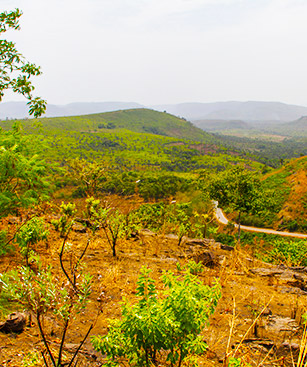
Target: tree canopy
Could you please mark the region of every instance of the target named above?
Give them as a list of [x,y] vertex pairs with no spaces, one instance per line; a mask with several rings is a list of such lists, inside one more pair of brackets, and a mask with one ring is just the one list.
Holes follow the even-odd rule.
[[[1,103],[6,90],[11,89],[15,92],[23,95],[28,100],[29,110],[29,114],[39,118],[46,110],[46,101],[33,95],[34,87],[31,82],[31,77],[36,76],[41,74],[40,68],[34,64],[27,61],[22,54],[19,53],[13,42],[1,39],[0,42],[0,101]],[[0,13],[0,35],[1,35],[10,29],[18,30],[20,29],[19,22],[22,13],[18,8],[13,11]]]
[[220,205],[225,206],[230,206],[235,210],[245,212],[253,212],[257,209],[255,207],[261,194],[260,178],[254,172],[247,170],[242,166],[236,166],[231,169],[220,173],[213,177],[208,186],[208,190],[211,198],[219,201]]

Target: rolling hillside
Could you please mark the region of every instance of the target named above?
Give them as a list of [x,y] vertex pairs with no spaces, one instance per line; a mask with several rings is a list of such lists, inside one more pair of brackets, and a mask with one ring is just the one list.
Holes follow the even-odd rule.
[[239,120],[196,120],[192,122],[198,127],[205,131],[209,132],[214,131],[220,131],[237,129],[241,129],[245,130],[247,129],[251,129],[252,127],[251,125],[243,121]]
[[[83,158],[89,160],[99,160],[107,166],[112,168],[137,169],[144,167],[155,169],[163,169],[173,171],[189,171],[197,169],[222,169],[230,165],[245,162],[250,165],[255,165],[256,169],[261,169],[262,165],[256,162],[251,162],[245,154],[236,149],[225,147],[220,138],[207,133],[188,122],[166,113],[144,109],[132,109],[91,115],[66,117],[44,118],[38,120],[41,126],[37,127],[37,120],[23,120],[24,131],[35,136],[42,142],[44,147],[43,154],[45,158],[63,163],[72,158]],[[12,126],[13,121],[1,121],[0,126],[7,129]]]
[[291,136],[296,137],[307,137],[307,116],[302,116],[302,117],[294,121],[280,125],[278,129],[281,133]]
[[[50,132],[56,132],[63,131],[95,133],[102,131],[123,129],[138,133],[150,133],[150,134],[188,139],[203,142],[212,142],[215,138],[196,127],[189,122],[169,114],[147,109],[129,109],[103,113],[78,116],[74,116],[47,118],[38,119],[42,124],[44,130]],[[23,124],[28,132],[33,123],[33,120],[23,120]],[[12,121],[2,121],[1,126],[5,128],[12,125]]]
[[272,172],[266,176],[264,181],[265,185],[273,189],[278,193],[280,200],[280,204],[278,213],[276,213],[278,219],[275,224],[276,228],[283,229],[289,229],[293,231],[300,230],[307,231],[307,156],[305,156],[291,161],[280,169]]

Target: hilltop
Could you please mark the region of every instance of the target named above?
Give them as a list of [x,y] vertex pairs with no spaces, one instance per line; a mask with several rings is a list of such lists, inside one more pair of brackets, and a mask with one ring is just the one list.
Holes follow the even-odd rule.
[[[42,123],[44,131],[53,131],[96,132],[107,130],[117,130],[122,129],[140,133],[148,133],[165,136],[183,138],[202,142],[212,140],[211,136],[184,119],[176,117],[170,114],[147,109],[128,109],[102,113],[77,116],[71,116],[48,118],[49,117],[38,119]],[[33,120],[23,120],[23,124],[27,130],[31,127]],[[5,127],[12,125],[12,121],[2,121],[0,126]]]

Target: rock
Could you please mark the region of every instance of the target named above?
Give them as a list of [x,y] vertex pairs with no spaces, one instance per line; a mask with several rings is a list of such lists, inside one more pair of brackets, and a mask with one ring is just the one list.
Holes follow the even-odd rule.
[[292,333],[297,331],[299,328],[299,326],[295,320],[288,317],[282,317],[274,315],[270,315],[272,316],[269,316],[265,325],[265,329],[270,332],[272,332],[278,334],[284,332]]
[[284,342],[277,348],[276,354],[277,358],[280,358],[286,356],[291,356],[291,359],[297,360],[300,348],[299,344],[296,343]]
[[8,220],[8,224],[16,224],[20,223],[20,222],[19,218],[15,217],[10,217]]
[[25,313],[15,312],[8,316],[8,319],[4,322],[0,323],[0,331],[4,332],[5,333],[21,333],[26,325],[26,323],[27,319]]
[[220,245],[220,249],[227,251],[234,251],[234,247],[222,244]]
[[215,255],[215,254],[210,251],[206,251],[194,256],[194,261],[197,263],[201,262],[204,266],[211,268],[218,266],[219,266],[219,260]]
[[266,268],[252,268],[254,269],[249,269],[250,272],[256,275],[261,276],[265,276],[270,277],[278,275],[281,275],[283,272],[283,270],[275,268],[276,269]]
[[164,237],[171,240],[175,240],[178,241],[179,239],[178,235],[176,235],[172,233],[168,234],[167,233]]
[[197,245],[208,248],[209,247],[208,244],[208,240],[202,239],[188,238],[185,243],[186,243],[186,245],[196,246]]
[[139,232],[140,235],[147,236],[155,236],[158,235],[154,232],[148,229],[141,229]]
[[92,222],[91,224],[90,220],[82,218],[77,217],[76,219],[75,217],[75,221],[84,225],[90,227],[92,226]]
[[276,346],[274,342],[268,339],[254,338],[244,339],[243,343],[248,345],[252,348],[254,348],[261,351],[267,352],[276,350]]
[[72,230],[79,233],[86,233],[87,229],[85,226],[80,223],[74,223],[72,226]]

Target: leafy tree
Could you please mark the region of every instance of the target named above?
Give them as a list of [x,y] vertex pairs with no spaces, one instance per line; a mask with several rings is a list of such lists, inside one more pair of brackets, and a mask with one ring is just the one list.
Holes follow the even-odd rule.
[[[86,201],[86,214],[91,223],[93,234],[97,229],[102,228],[106,236],[108,242],[112,250],[112,255],[116,258],[116,249],[119,239],[124,237],[128,235],[130,226],[129,219],[129,215],[126,216],[117,210],[112,210],[109,208],[102,206],[99,199],[94,199],[93,197],[89,197]],[[131,225],[135,224],[131,222]]]
[[40,198],[43,198],[47,193],[48,184],[44,177],[47,171],[43,161],[35,154],[31,151],[29,139],[23,136],[20,126],[15,124],[10,132],[0,129],[0,217],[13,212],[17,212],[19,208],[36,204]]
[[170,214],[169,218],[170,222],[174,224],[175,226],[176,232],[178,236],[178,247],[182,243],[183,237],[188,234],[192,226],[191,217],[191,204],[189,203],[184,203],[180,204],[170,205]]
[[101,186],[101,184],[105,179],[105,171],[103,167],[96,162],[89,162],[84,159],[77,158],[70,161],[69,166],[69,171],[68,176],[72,179],[74,183],[78,185],[79,190],[81,190],[81,193],[84,193],[83,196],[91,196],[96,195]]
[[[21,130],[18,125],[14,125],[11,131],[5,132],[0,128],[0,216],[4,216],[12,212],[16,212],[21,207],[26,207],[36,203],[47,186],[44,177],[46,170],[43,162],[39,160],[37,155],[31,152],[29,141],[21,134]],[[30,79],[33,76],[41,74],[39,67],[26,61],[24,57],[18,52],[13,42],[1,39],[0,42],[0,102],[6,90],[11,89],[15,92],[24,95],[28,100],[29,110],[29,114],[37,117],[43,114],[46,108],[46,102],[38,97],[34,97],[32,93],[34,89]],[[19,30],[19,19],[23,13],[18,9],[10,12],[4,12],[0,13],[0,35],[10,29]]]
[[257,212],[256,203],[260,203],[258,199],[261,194],[261,187],[260,180],[256,173],[248,170],[243,166],[236,166],[231,169],[213,176],[207,186],[207,190],[209,191],[211,198],[218,201],[220,205],[230,206],[234,210],[239,212],[238,223],[239,225],[238,238],[240,238],[240,222],[241,212]]
[[[14,43],[3,39],[0,42],[0,101],[1,101],[6,90],[11,89],[15,92],[23,95],[28,100],[29,110],[29,114],[37,117],[43,114],[46,109],[46,102],[39,97],[34,97],[32,93],[34,88],[30,80],[32,76],[36,76],[41,74],[40,67],[38,67],[34,64],[28,62],[17,50]],[[0,13],[0,35],[10,29],[14,29],[16,30],[20,29],[19,23],[19,19],[23,13],[18,9],[15,10],[10,12],[4,12]]]

